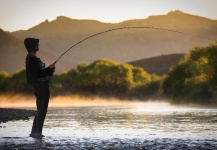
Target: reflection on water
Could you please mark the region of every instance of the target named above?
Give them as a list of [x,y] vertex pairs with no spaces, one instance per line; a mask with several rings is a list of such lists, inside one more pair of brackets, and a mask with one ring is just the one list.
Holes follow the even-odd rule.
[[[49,108],[48,114],[45,123],[43,133],[46,137],[42,140],[41,147],[59,147],[60,149],[68,147],[81,148],[107,149],[111,148],[120,149],[151,149],[157,149],[161,147],[167,149],[178,148],[182,149],[185,148],[198,148],[203,149],[210,148],[212,149],[217,148],[217,109],[193,108],[172,107],[167,104],[162,104],[158,105],[149,103],[149,104],[130,105],[120,106],[109,106],[61,108]],[[0,128],[0,146],[6,146],[11,145],[23,147],[23,145],[33,147],[39,144],[33,139],[29,137],[28,138],[33,120],[33,116],[28,122],[20,121],[8,122],[0,125],[6,128]]]

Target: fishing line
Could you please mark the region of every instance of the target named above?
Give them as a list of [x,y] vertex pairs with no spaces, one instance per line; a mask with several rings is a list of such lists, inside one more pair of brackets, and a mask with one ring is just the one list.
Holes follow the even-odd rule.
[[165,31],[172,32],[180,34],[183,34],[191,36],[201,37],[202,36],[194,35],[178,31],[167,29],[163,28],[151,27],[145,26],[147,27],[141,26],[136,26],[134,27],[124,27],[111,29],[97,33],[85,38],[78,42],[73,45],[68,49],[61,55],[58,57],[54,63],[55,64],[56,64],[58,60],[70,50],[74,47],[89,39],[99,35],[102,34],[109,32],[116,31],[116,30],[131,29],[145,29],[143,28],[149,29],[160,30]]

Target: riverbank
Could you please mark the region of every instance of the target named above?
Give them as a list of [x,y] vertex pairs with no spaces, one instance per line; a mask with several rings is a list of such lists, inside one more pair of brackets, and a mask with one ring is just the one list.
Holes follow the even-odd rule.
[[1,108],[0,109],[0,124],[3,123],[8,122],[6,121],[21,120],[29,120],[29,117],[33,116],[37,113],[36,112],[35,110],[17,109]]

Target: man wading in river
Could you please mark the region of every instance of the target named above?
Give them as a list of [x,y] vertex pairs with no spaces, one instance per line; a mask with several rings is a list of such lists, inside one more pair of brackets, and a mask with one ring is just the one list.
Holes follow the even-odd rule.
[[34,119],[32,130],[30,136],[35,138],[39,138],[44,137],[42,134],[42,130],[47,111],[49,100],[50,95],[49,86],[49,81],[55,70],[55,64],[52,64],[45,68],[45,64],[39,59],[41,58],[36,57],[36,52],[39,51],[39,39],[30,38],[26,38],[24,41],[25,46],[28,52],[27,56],[26,57],[26,71],[27,83],[31,85],[33,87],[36,98],[37,113]]

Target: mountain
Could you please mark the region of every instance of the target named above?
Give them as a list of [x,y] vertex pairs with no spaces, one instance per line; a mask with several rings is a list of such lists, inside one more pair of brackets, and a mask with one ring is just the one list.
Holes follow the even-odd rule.
[[167,74],[172,66],[173,66],[177,65],[182,58],[184,58],[184,54],[171,54],[167,55],[163,55],[151,58],[144,59],[130,62],[127,63],[130,64],[134,66],[140,67],[147,71],[148,73],[160,75]]
[[[17,39],[17,44],[22,42],[26,37],[35,37],[40,39],[40,45],[39,47],[40,51],[36,54],[48,65],[56,60],[56,59],[73,45],[78,42],[90,36],[100,32],[112,29],[133,26],[137,26],[161,28],[183,32],[184,34],[162,30],[150,29],[130,29],[118,30],[98,35],[88,39],[74,47],[70,50],[60,59],[56,65],[56,73],[61,73],[77,66],[77,64],[83,61],[89,63],[102,57],[120,62],[128,62],[164,55],[181,53],[185,53],[192,47],[196,45],[206,45],[212,41],[217,39],[217,21],[206,18],[185,13],[178,11],[172,11],[165,15],[161,15],[151,16],[146,19],[142,19],[130,20],[118,23],[105,23],[93,20],[80,20],[68,18],[63,16],[57,17],[57,19],[50,22],[46,20],[43,22],[27,30],[23,30],[10,33],[6,33],[12,37]],[[17,47],[18,51],[22,57],[16,56],[16,63],[22,66],[25,58],[26,52],[25,48],[20,50],[21,47]],[[8,69],[11,73],[20,68]],[[7,54],[7,48],[5,48],[0,50]],[[12,64],[7,64],[7,67],[10,68]],[[4,43],[1,43],[6,47],[9,46]]]
[[4,30],[0,29],[0,66],[0,71],[3,70],[10,72],[14,72],[19,70],[23,68],[25,64],[25,60],[24,59],[26,54],[23,51],[25,47],[24,47],[23,43],[24,42],[19,39],[11,35],[11,33],[3,31]]

